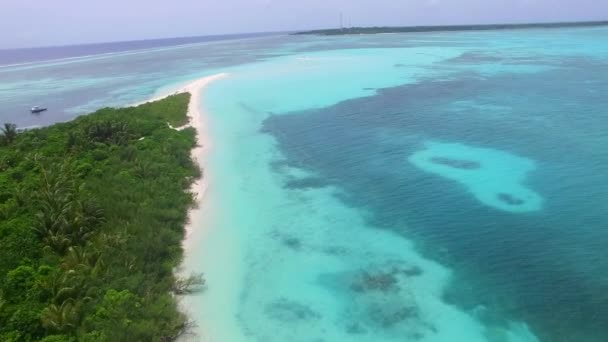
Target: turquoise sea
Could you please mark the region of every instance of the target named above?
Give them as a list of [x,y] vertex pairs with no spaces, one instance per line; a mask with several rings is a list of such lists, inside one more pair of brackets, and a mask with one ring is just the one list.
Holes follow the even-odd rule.
[[[183,272],[206,272],[208,290],[183,299],[184,308],[198,324],[196,334],[184,340],[219,341],[269,341],[598,342],[608,341],[608,88],[608,27],[504,31],[411,33],[368,36],[323,37],[282,35],[170,46],[0,67],[0,119],[26,127],[67,120],[105,105],[124,105],[142,100],[191,79],[222,72],[229,73],[201,94],[212,148],[204,165],[209,188],[201,207],[195,231],[188,237]],[[26,109],[35,104],[51,107],[48,113],[32,117]]]

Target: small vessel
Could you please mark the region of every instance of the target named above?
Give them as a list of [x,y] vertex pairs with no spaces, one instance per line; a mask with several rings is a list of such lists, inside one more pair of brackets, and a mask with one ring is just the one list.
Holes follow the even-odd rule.
[[31,108],[31,113],[36,114],[34,113],[39,113],[47,110],[47,108],[39,107],[40,106],[35,106]]

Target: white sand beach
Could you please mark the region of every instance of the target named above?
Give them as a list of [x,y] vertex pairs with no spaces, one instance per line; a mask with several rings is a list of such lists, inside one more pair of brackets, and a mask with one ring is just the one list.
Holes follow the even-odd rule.
[[[188,211],[188,221],[185,227],[185,236],[182,244],[184,249],[184,258],[187,259],[189,255],[199,248],[198,244],[210,231],[201,231],[201,227],[207,228],[208,207],[202,204],[209,185],[209,178],[205,174],[207,155],[212,145],[208,133],[208,129],[206,121],[206,114],[203,109],[203,91],[213,82],[229,76],[225,72],[198,79],[155,96],[146,101],[134,104],[133,106],[160,100],[169,96],[181,93],[191,93],[187,114],[190,121],[185,125],[180,127],[167,126],[177,130],[181,130],[190,127],[195,128],[197,134],[196,145],[191,152],[191,156],[203,172],[203,176],[193,182],[189,191],[194,194],[195,205]],[[200,329],[201,326],[209,326],[196,317],[192,317],[193,313],[188,302],[192,297],[187,297],[180,299],[180,305],[185,314],[195,321],[196,327],[191,333],[181,337],[180,341],[194,341],[209,340],[207,329]],[[184,267],[177,270],[177,273],[183,276],[187,276],[194,270]],[[204,278],[208,278],[206,271]]]
[[[190,127],[194,128],[197,134],[196,145],[191,152],[192,159],[198,164],[200,169],[204,171],[205,155],[211,146],[211,142],[206,131],[207,129],[205,122],[204,114],[201,108],[202,101],[201,100],[203,90],[213,82],[225,77],[229,75],[224,73],[220,73],[195,80],[167,93],[157,95],[150,99],[145,101],[133,104],[132,106],[137,106],[145,103],[157,101],[172,95],[183,93],[191,93],[187,114],[189,121],[186,125],[175,128],[168,124],[172,129],[181,130]],[[200,212],[200,205],[208,186],[207,181],[205,177],[201,177],[192,183],[190,190],[194,195],[195,205],[188,213],[188,223],[185,228],[185,238],[183,244],[186,251],[190,245],[188,239],[195,227],[199,227]]]

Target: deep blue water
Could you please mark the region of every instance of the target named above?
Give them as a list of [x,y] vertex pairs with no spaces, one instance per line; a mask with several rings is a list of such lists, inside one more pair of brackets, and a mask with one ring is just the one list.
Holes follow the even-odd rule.
[[[455,68],[472,63],[494,62],[535,64],[553,67],[540,72],[481,75],[469,69],[450,79],[430,77],[414,84],[379,90],[375,96],[350,100],[326,108],[269,117],[263,129],[277,139],[290,164],[317,172],[322,180],[343,189],[343,199],[351,205],[371,212],[369,219],[373,225],[387,229],[407,227],[397,232],[416,240],[421,251],[456,270],[456,277],[446,295],[446,299],[468,310],[481,310],[483,320],[523,319],[543,341],[608,341],[608,259],[605,254],[608,243],[608,122],[606,94],[608,90],[608,62],[591,58],[528,57],[524,62],[485,54],[461,56],[444,64],[445,68]],[[540,211],[518,214],[497,210],[479,202],[460,184],[420,170],[407,162],[407,157],[422,148],[421,142],[428,140],[498,149],[535,160],[538,168],[528,175],[525,184],[544,196],[544,207]],[[312,185],[296,183],[285,186],[299,187]]]
[[268,35],[273,35],[266,33],[251,33],[247,34],[237,34],[208,36],[186,37],[115,42],[73,45],[10,49],[0,49],[0,66],[5,65],[61,59],[96,55],[154,48],[216,41],[257,37]]
[[[45,48],[4,52],[0,52],[0,59],[6,62],[10,59],[22,64],[0,67],[0,120],[16,124],[20,127],[41,126],[68,120],[106,106],[119,106],[147,99],[160,88],[211,73],[220,68],[251,62],[274,54],[273,48],[287,40],[282,36],[241,35],[218,37],[201,37],[199,43],[185,45],[187,39],[177,39]],[[29,110],[34,105],[47,107],[48,111],[38,115],[30,115]],[[69,58],[80,53],[88,57]],[[107,54],[108,49],[121,52]],[[30,60],[44,60],[40,62],[25,63]],[[159,44],[166,44],[159,48]]]

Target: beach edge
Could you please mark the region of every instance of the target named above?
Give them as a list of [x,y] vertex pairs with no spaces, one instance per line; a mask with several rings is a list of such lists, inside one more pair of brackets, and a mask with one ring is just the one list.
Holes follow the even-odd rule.
[[[182,130],[188,128],[194,128],[196,135],[195,144],[192,148],[190,154],[191,159],[201,171],[201,176],[193,180],[188,191],[193,197],[193,203],[188,210],[186,222],[184,226],[184,236],[182,241],[183,259],[179,266],[174,270],[175,276],[186,276],[183,262],[192,250],[193,246],[193,233],[203,225],[202,205],[209,185],[209,179],[203,174],[206,167],[206,158],[212,145],[211,140],[207,131],[206,112],[202,107],[204,90],[213,83],[230,75],[226,73],[218,73],[189,81],[165,93],[156,95],[146,100],[130,105],[131,107],[161,100],[167,97],[188,92],[190,96],[187,111],[188,123],[179,127],[173,127],[167,123],[170,128],[177,130]],[[192,331],[188,331],[177,340],[182,341],[194,338],[198,340],[205,337],[199,335],[201,331],[196,328],[201,322],[194,321],[191,314],[183,301],[184,297],[178,298],[179,311],[187,317],[194,327]]]

